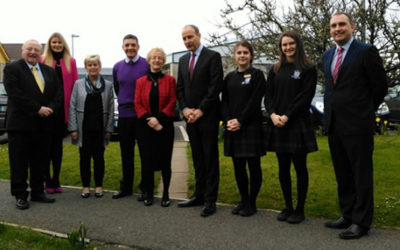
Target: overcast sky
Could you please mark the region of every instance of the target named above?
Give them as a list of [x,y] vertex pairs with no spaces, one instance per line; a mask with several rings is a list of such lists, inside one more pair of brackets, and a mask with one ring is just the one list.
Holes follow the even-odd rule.
[[224,0],[132,0],[66,0],[62,1],[48,0],[33,1],[29,0],[3,0],[1,13],[2,23],[0,30],[0,43],[22,43],[29,39],[33,38],[45,44],[50,34],[57,31],[63,34],[71,50],[71,34],[76,34],[81,37],[74,38],[74,56],[77,60],[78,67],[82,67],[85,56],[92,54],[99,54],[103,63],[103,67],[111,67],[125,56],[121,48],[123,36],[129,33],[138,35],[140,46],[139,54],[145,57],[148,51],[154,47],[161,47],[168,53],[185,50],[181,37],[182,27],[186,24],[194,24],[198,25],[203,36],[216,31],[216,23],[221,22],[220,11],[225,5]]

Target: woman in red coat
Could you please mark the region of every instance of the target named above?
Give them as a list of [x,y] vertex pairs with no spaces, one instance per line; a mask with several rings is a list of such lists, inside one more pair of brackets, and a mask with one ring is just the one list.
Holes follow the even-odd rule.
[[138,128],[138,143],[140,154],[143,174],[141,187],[142,186],[143,199],[137,200],[143,200],[145,205],[149,206],[153,204],[154,171],[161,170],[164,189],[161,204],[164,207],[168,207],[170,203],[168,191],[171,177],[171,163],[174,135],[174,129],[172,116],[175,108],[176,100],[176,81],[172,76],[162,73],[161,70],[166,60],[166,56],[163,50],[159,48],[154,48],[147,54],[147,60],[150,65],[150,70],[147,75],[140,78],[136,81],[136,86],[134,103],[136,112],[139,119]]

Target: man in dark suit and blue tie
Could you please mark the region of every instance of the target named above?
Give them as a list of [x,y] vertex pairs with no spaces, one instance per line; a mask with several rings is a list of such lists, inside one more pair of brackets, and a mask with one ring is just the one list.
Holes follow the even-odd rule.
[[325,121],[331,155],[337,181],[339,204],[342,215],[338,220],[326,222],[325,226],[331,228],[346,229],[338,235],[343,239],[355,239],[367,234],[372,223],[373,213],[373,168],[374,128],[375,112],[381,103],[387,91],[387,83],[385,71],[381,59],[375,46],[359,42],[352,37],[355,26],[350,16],[346,13],[335,13],[330,20],[330,33],[336,45],[324,53],[323,57],[325,84],[326,84],[324,100],[325,104]]
[[185,201],[178,203],[178,207],[186,207],[204,205],[200,216],[206,217],[213,214],[216,210],[216,202],[218,193],[219,175],[218,137],[220,114],[219,115],[220,105],[219,94],[222,88],[223,72],[221,58],[220,54],[205,47],[200,43],[201,35],[198,28],[194,25],[188,25],[183,28],[182,36],[185,46],[190,52],[180,58],[179,65],[177,87],[177,95],[180,108],[187,122],[187,131],[189,136],[192,153],[196,182],[195,191],[192,197]]
[[54,125],[54,112],[61,104],[63,95],[61,85],[54,70],[46,65],[38,63],[41,51],[41,45],[35,40],[29,40],[22,46],[22,59],[7,65],[4,69],[4,83],[8,96],[7,124],[9,156],[11,179],[11,193],[16,199],[16,207],[19,209],[25,209],[29,208],[27,187],[28,169],[30,169],[30,179],[29,183],[31,190],[31,201],[47,203],[53,203],[55,199],[47,198],[43,192],[44,170],[49,161],[50,143],[50,134],[51,130]]

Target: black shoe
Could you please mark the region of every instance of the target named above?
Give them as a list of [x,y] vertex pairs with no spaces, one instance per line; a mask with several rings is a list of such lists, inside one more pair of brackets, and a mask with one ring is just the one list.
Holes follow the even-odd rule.
[[204,204],[204,200],[195,196],[193,196],[189,199],[184,201],[178,202],[178,207],[186,207],[199,206]]
[[242,216],[246,217],[251,216],[257,212],[257,210],[255,206],[247,204],[241,211],[240,209],[239,215]]
[[171,203],[169,199],[167,200],[162,200],[161,202],[161,206],[164,207],[169,207]]
[[39,202],[44,203],[54,203],[56,200],[53,198],[47,198],[43,192],[42,194],[41,194],[37,196],[32,196],[31,194],[31,201]]
[[21,210],[27,209],[29,208],[29,204],[27,200],[26,199],[18,198],[16,200],[16,207]]
[[215,213],[216,211],[216,206],[215,202],[206,202],[204,205],[203,210],[202,208],[201,216],[203,217],[207,217]]
[[81,193],[81,197],[84,198],[89,198],[90,197],[90,193],[89,192],[87,193]]
[[170,201],[169,196],[167,195],[163,195],[161,203],[162,208],[163,207],[169,207],[171,202]]
[[297,224],[305,220],[304,212],[301,212],[295,211],[292,215],[288,217],[286,221],[291,224]]
[[100,198],[104,196],[104,193],[102,192],[97,193],[99,192],[97,192],[94,194],[96,198]]
[[145,199],[144,201],[143,201],[145,206],[151,206],[153,203],[153,196],[148,195]]
[[112,195],[113,200],[114,199],[118,199],[126,196],[132,195],[132,191],[129,191],[122,190],[118,191]]
[[237,215],[239,214],[241,210],[245,207],[245,203],[241,202],[239,202],[232,210],[232,214]]
[[286,208],[284,209],[278,214],[277,219],[279,221],[285,221],[293,214],[293,210],[290,210]]
[[346,230],[339,234],[339,238],[344,239],[357,239],[363,236],[368,234],[369,229],[364,228],[355,224],[353,224],[346,229]]
[[146,194],[145,193],[141,193],[137,198],[137,201],[141,202],[145,200],[146,198]]
[[324,225],[329,228],[340,229],[348,228],[352,223],[351,222],[347,220],[342,217],[339,218],[339,219],[332,221],[326,222]]

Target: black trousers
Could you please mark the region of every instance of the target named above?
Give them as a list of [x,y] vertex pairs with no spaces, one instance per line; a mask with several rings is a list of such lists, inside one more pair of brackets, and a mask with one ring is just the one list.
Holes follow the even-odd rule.
[[[60,181],[59,179],[61,168],[63,153],[63,142],[66,132],[67,125],[62,120],[56,122],[55,128],[51,134],[50,151],[50,160],[45,172],[45,186],[48,188],[56,188],[60,186]],[[51,165],[52,167],[52,174],[51,171]]]
[[79,148],[80,158],[80,169],[82,184],[83,187],[90,187],[91,173],[91,160],[93,157],[94,167],[93,165],[95,185],[97,187],[102,187],[103,185],[104,172],[105,168],[104,157],[104,149],[105,151],[104,142],[104,135],[102,131],[98,132],[91,132],[83,131],[83,138],[82,147]]
[[216,202],[218,194],[219,178],[219,164],[218,141],[218,120],[204,120],[201,118],[194,123],[187,123],[187,131],[189,136],[192,154],[196,182],[194,196],[199,197],[204,197],[205,202]]
[[[156,171],[149,169],[144,169],[143,173],[143,177],[142,181],[143,185],[143,192],[149,196],[149,197],[153,197],[154,189],[154,172]],[[163,196],[168,196],[171,177],[171,168],[166,168],[162,170],[161,169],[161,173],[163,182]]]
[[[123,176],[120,185],[120,190],[126,191],[131,193],[133,189],[134,173],[134,165],[135,147],[137,136],[137,124],[138,120],[137,117],[119,117],[118,124],[118,131],[119,135],[118,136],[120,144],[121,157],[122,165],[122,172]],[[143,192],[143,186],[140,183],[140,188]],[[142,173],[143,176],[143,170]]]
[[11,194],[17,198],[21,198],[26,199],[29,194],[27,190],[28,186],[27,182],[28,174],[28,168],[30,171],[30,178],[29,185],[31,189],[31,195],[36,196],[42,194],[44,189],[43,185],[45,168],[48,164],[49,160],[49,155],[50,131],[40,131],[18,132],[9,131],[8,134],[9,161],[10,165],[11,185]]
[[339,204],[343,217],[353,223],[366,228],[370,228],[372,222],[373,214],[373,154],[374,142],[373,135],[341,135],[333,133],[328,135],[328,140],[336,178],[338,192]]

